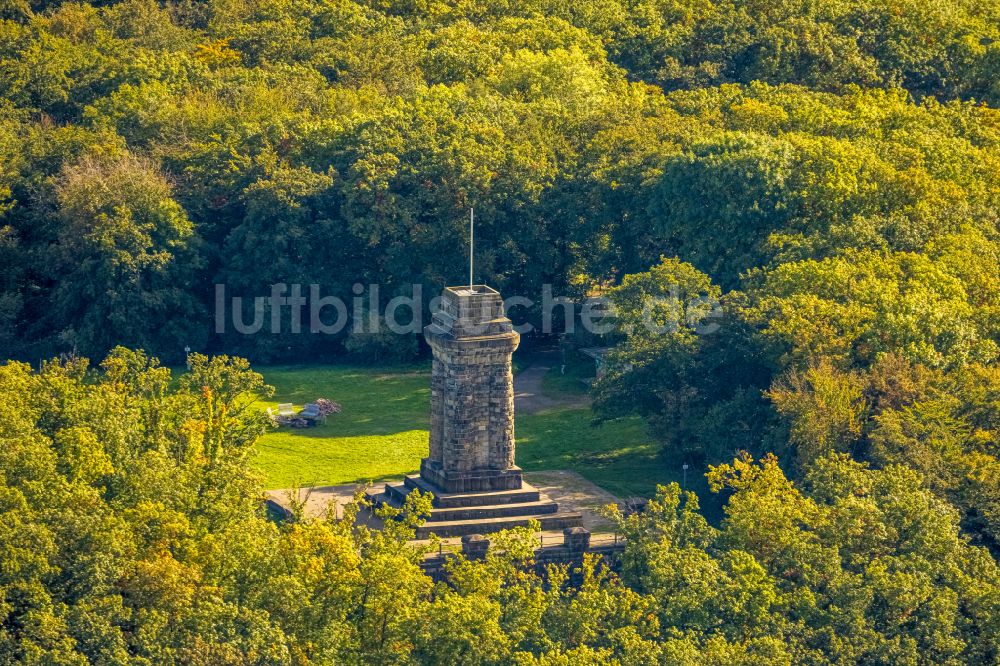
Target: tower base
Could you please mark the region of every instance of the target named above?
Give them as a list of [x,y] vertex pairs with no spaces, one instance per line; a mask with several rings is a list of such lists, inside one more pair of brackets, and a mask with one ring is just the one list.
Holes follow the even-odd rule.
[[431,514],[425,523],[417,529],[415,537],[422,540],[432,534],[442,537],[455,537],[470,534],[485,534],[515,527],[526,527],[533,519],[539,523],[543,531],[557,530],[581,525],[582,517],[579,512],[560,511],[558,504],[527,483],[521,481],[516,489],[496,490],[481,492],[447,492],[429,483],[423,476],[407,476],[401,483],[386,483],[383,492],[369,491],[368,498],[377,506],[385,504],[398,508],[403,506],[408,495],[415,490],[433,495]]
[[521,468],[515,466],[501,470],[481,469],[466,471],[455,471],[443,469],[439,462],[426,458],[421,461],[420,476],[438,489],[448,493],[481,492],[512,490],[521,489],[523,481]]

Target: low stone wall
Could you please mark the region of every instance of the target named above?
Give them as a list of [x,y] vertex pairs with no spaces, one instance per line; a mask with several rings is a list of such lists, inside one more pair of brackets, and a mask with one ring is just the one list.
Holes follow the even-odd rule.
[[[624,550],[624,542],[616,537],[612,540],[602,540],[593,544],[591,532],[582,527],[570,527],[563,530],[563,543],[558,545],[542,546],[535,550],[534,559],[536,571],[540,574],[544,574],[547,566],[554,564],[567,564],[572,569],[581,566],[585,554],[600,556],[604,566],[617,570]],[[487,535],[471,534],[463,537],[461,553],[469,560],[484,559],[489,552],[491,541]],[[451,553],[439,553],[427,557],[422,564],[425,572],[436,581],[445,580],[447,576],[445,566],[450,559],[457,555]]]

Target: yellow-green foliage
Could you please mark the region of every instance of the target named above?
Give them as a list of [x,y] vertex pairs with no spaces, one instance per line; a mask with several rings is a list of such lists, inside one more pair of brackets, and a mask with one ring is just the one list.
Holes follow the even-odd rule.
[[987,663],[997,654],[1000,571],[986,550],[971,546],[958,529],[959,514],[923,486],[919,473],[895,463],[878,472],[838,454],[817,457],[801,485],[786,479],[772,456],[756,463],[746,455],[710,471],[709,482],[729,497],[724,521],[714,529],[699,515],[697,498],[674,483],[661,488],[643,513],[611,516],[627,540],[619,578],[590,555],[573,572],[559,565],[538,576],[531,560],[537,542],[529,527],[494,535],[485,561],[454,560],[448,565],[449,583],[433,583],[418,566],[429,547],[407,543],[430,506],[430,497],[413,494],[404,510],[387,510],[381,532],[355,524],[357,504],[336,516],[271,522],[264,511],[260,484],[247,461],[253,442],[268,424],[255,400],[270,390],[240,358],[192,356],[192,368],[172,382],[170,373],[142,354],[118,348],[95,370],[81,360],[47,364],[39,373],[18,362],[0,368],[0,663],[93,663],[318,665],[322,664],[747,663],[835,663],[877,661],[944,664]]

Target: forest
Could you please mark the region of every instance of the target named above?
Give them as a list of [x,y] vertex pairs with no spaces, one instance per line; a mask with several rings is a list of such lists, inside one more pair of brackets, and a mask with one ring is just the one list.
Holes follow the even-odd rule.
[[[998,664],[1000,654],[1000,0],[131,0],[88,3],[0,0],[0,360],[0,485],[0,663],[36,664]],[[595,423],[640,415],[670,457],[703,465],[725,515],[718,525],[703,519],[696,495],[666,484],[641,515],[613,515],[628,544],[620,573],[590,562],[575,577],[557,567],[542,578],[526,568],[529,534],[514,531],[487,561],[457,561],[448,584],[430,582],[407,540],[426,507],[417,502],[384,533],[353,527],[349,516],[274,524],[261,511],[252,447],[268,426],[250,402],[269,390],[250,362],[412,360],[425,352],[414,336],[215,333],[215,284],[246,296],[266,295],[275,283],[313,285],[349,301],[354,284],[379,284],[382,302],[420,285],[430,294],[466,275],[468,208],[476,208],[477,278],[507,294],[535,298],[545,284],[577,300],[606,294],[617,312],[606,372],[593,388]]]

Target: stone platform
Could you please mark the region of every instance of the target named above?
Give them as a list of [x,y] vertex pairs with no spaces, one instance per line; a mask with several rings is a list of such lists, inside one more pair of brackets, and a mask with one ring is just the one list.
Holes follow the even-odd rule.
[[538,520],[542,530],[556,530],[581,525],[582,515],[575,511],[561,511],[556,503],[524,481],[518,489],[452,493],[441,491],[421,476],[408,476],[401,482],[385,484],[384,491],[368,490],[368,497],[378,506],[385,504],[398,508],[402,507],[406,498],[414,489],[433,495],[431,515],[417,531],[416,538],[425,539],[432,533],[442,537],[452,537],[473,534],[484,534],[510,528],[527,526],[531,520]]

